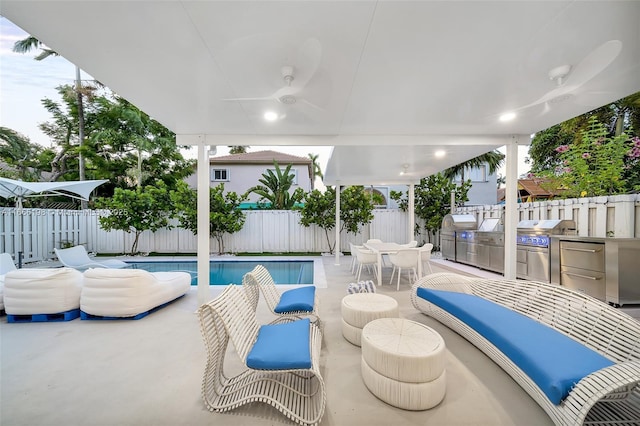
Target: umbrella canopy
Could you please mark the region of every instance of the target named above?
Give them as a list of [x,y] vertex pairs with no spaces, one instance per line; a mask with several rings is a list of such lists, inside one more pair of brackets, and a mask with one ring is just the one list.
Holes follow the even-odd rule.
[[27,182],[4,178],[0,178],[0,197],[5,198],[16,198],[19,204],[22,199],[27,197],[61,195],[88,200],[90,193],[98,186],[108,181],[106,180],[65,181],[59,182]]

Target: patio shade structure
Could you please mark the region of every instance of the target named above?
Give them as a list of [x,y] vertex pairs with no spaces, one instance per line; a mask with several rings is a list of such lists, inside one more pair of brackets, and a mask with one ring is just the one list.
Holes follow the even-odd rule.
[[[175,132],[178,144],[198,146],[199,229],[208,230],[208,150],[210,146],[335,146],[325,174],[328,185],[381,184],[397,178],[405,163],[413,181],[507,144],[506,252],[515,271],[515,209],[517,170],[515,145],[528,145],[531,134],[640,91],[640,2],[634,1],[415,1],[220,1],[186,0],[140,1],[136,0],[79,2],[66,0],[31,1],[2,0],[0,13]],[[209,251],[208,232],[198,232],[199,276],[207,275]],[[198,291],[202,303],[208,289],[203,281]],[[516,113],[511,121],[498,120],[506,112]],[[265,121],[268,110],[276,121]]]
[[[87,200],[94,189],[108,180],[63,181],[59,182],[27,182],[5,178],[0,178],[0,197],[7,199],[16,199],[16,209],[21,209],[23,200],[32,197],[55,196],[60,195],[78,199]],[[21,268],[24,240],[21,218],[17,222],[20,229],[16,232],[20,234],[17,250],[18,256],[18,264]]]

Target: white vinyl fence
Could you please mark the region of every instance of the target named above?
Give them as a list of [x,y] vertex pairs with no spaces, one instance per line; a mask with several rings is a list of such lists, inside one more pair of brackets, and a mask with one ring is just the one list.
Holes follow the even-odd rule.
[[[105,212],[90,210],[69,210],[0,208],[0,252],[12,253],[17,260],[18,248],[22,245],[25,263],[55,258],[53,248],[80,244],[85,246],[88,251],[109,254],[129,253],[133,240],[133,235],[118,231],[105,232],[99,225],[99,216]],[[629,194],[616,196],[558,200],[545,202],[523,203],[518,206],[519,219],[572,219],[576,221],[579,235],[583,236],[640,238],[640,194]],[[246,211],[246,221],[242,231],[224,238],[224,250],[228,253],[248,253],[327,252],[329,248],[324,231],[314,226],[306,228],[299,224],[299,213],[292,211],[266,211]],[[341,236],[341,250],[348,251],[350,242],[358,244],[371,238],[402,243],[409,241],[407,213],[397,210],[374,210],[374,220],[356,235],[343,232]],[[139,251],[163,253],[195,253],[197,245],[195,236],[189,231],[174,228],[153,233],[145,232],[140,236]],[[460,207],[456,213],[474,214],[480,224],[484,218],[502,216],[504,209],[503,205]],[[419,235],[416,239],[420,242],[430,242],[439,247],[439,235]],[[217,240],[211,239],[211,252],[218,252]],[[335,231],[329,231],[329,241],[334,245]]]

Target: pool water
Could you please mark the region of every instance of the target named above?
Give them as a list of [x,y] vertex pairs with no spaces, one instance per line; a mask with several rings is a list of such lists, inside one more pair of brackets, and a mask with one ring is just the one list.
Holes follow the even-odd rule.
[[[276,284],[313,284],[314,262],[301,260],[269,261],[232,261],[210,261],[210,285],[242,284],[243,275],[252,270],[259,264],[264,266],[270,273]],[[142,261],[140,262],[127,262],[135,269],[142,269],[151,272],[180,271],[190,272],[192,279],[192,285],[197,285],[197,261]]]

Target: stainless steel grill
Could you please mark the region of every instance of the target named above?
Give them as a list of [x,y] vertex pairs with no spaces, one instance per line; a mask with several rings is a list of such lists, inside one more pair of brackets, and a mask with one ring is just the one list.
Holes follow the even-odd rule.
[[[477,228],[477,223],[475,217],[471,215],[465,215],[447,214],[443,219],[441,230],[441,250],[443,258],[449,260],[457,261],[458,252],[463,253],[457,246],[457,242],[461,240],[466,241],[467,234]],[[466,245],[464,248],[464,255],[466,258]]]
[[517,230],[517,260],[516,275],[518,278],[548,282],[551,282],[550,269],[550,248],[551,235],[574,235],[576,231],[576,225],[574,220],[525,220],[518,223]]

